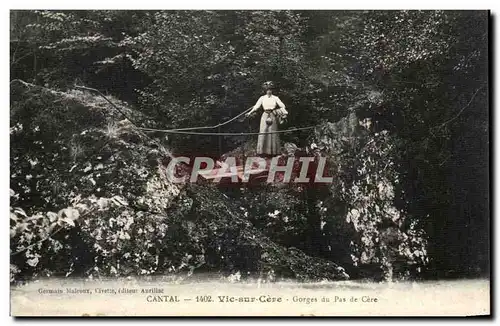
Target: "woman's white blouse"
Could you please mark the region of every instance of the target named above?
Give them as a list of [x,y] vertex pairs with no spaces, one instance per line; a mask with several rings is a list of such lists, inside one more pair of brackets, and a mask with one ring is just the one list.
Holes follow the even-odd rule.
[[281,100],[276,96],[272,95],[270,96],[266,95],[262,95],[259,99],[253,108],[252,111],[253,112],[257,110],[262,106],[265,111],[275,109],[277,105],[280,108],[278,114],[286,114],[288,113],[285,108],[285,106]]

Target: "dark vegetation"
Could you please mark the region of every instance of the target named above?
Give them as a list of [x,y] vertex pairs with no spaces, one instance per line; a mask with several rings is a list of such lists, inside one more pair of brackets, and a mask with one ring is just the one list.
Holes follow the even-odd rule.
[[[488,275],[489,267],[488,12],[461,11],[61,11],[11,11],[11,102],[10,114],[11,209],[11,281],[40,276],[95,276],[210,272],[275,279],[281,277],[305,280],[359,278],[402,278]],[[214,124],[229,119],[255,103],[264,80],[273,80],[291,115],[283,128],[317,125],[316,129],[282,135],[285,156],[305,154],[328,157],[328,173],[335,177],[332,184],[320,186],[287,184],[252,187],[225,187],[206,183],[177,185],[167,181],[164,170],[172,155],[219,157],[229,153],[251,157],[256,139],[245,137],[205,137],[141,132],[100,96],[74,88],[75,84],[99,89],[140,126],[165,129]],[[229,124],[223,131],[256,131],[257,119]]]

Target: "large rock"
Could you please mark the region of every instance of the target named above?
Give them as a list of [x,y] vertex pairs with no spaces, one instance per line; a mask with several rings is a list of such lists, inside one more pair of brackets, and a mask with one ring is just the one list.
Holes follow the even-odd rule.
[[239,272],[244,275],[265,275],[302,280],[342,280],[350,278],[344,269],[331,261],[309,256],[300,250],[293,247],[287,248],[275,242],[252,224],[246,216],[244,207],[239,206],[214,186],[202,185],[190,185],[177,200],[188,204],[180,212],[178,208],[173,213],[181,223],[191,239],[195,239],[198,244],[199,253],[204,253],[207,259],[204,263],[209,271],[214,268],[226,272]]

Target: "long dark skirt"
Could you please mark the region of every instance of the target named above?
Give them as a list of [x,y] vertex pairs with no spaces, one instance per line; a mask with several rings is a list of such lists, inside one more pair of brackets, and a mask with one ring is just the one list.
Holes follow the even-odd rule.
[[[271,134],[262,134],[258,135],[257,152],[258,156],[263,154],[268,155],[276,155],[280,153],[280,142],[278,133]],[[270,132],[278,130],[278,119],[275,112],[268,113],[264,112],[261,118],[260,125],[260,132]],[[270,116],[272,120],[272,124],[268,125],[265,120]]]

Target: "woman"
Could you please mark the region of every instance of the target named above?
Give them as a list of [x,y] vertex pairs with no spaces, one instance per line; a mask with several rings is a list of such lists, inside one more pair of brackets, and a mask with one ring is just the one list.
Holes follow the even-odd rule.
[[260,97],[255,105],[250,112],[247,113],[247,117],[251,115],[255,112],[262,106],[264,110],[260,123],[260,132],[265,134],[258,134],[257,155],[270,156],[279,154],[280,148],[279,133],[268,133],[278,131],[278,124],[284,119],[285,119],[288,113],[285,108],[285,106],[277,96],[272,95],[273,86],[273,82],[266,82],[263,86],[266,94]]

